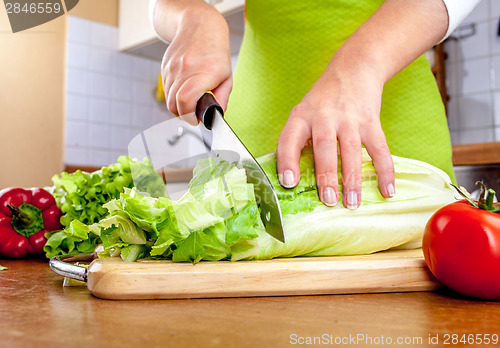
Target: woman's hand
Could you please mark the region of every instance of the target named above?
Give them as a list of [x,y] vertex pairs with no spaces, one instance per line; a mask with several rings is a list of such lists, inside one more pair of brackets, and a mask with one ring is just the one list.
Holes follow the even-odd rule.
[[395,195],[394,181],[395,182],[393,161],[380,122],[381,99],[384,82],[367,68],[362,69],[339,63],[340,59],[334,57],[326,70],[300,103],[292,111],[279,139],[277,149],[278,171],[282,185],[286,187],[293,187],[298,183],[300,176],[299,158],[302,149],[311,139],[314,153],[317,185],[320,198],[325,205],[334,206],[339,200],[337,166],[337,141],[340,152],[342,170],[343,202],[347,208],[354,209],[359,206],[361,199],[361,183],[362,143],[372,158],[378,175],[378,184],[381,192],[386,198]]
[[363,144],[372,158],[378,177],[378,183],[381,193],[386,197],[392,197],[395,192],[394,166],[380,122],[379,118],[383,85],[396,74],[440,40],[447,31],[448,13],[442,0],[415,1],[411,0],[386,0],[374,14],[354,32],[337,51],[322,75],[301,102],[293,109],[279,139],[277,149],[278,171],[282,185],[286,187],[296,186],[300,177],[299,161],[301,150],[308,141],[312,139],[315,160],[317,183],[321,200],[327,205],[333,206],[339,201],[337,170],[337,140],[340,149],[343,187],[343,202],[346,207],[353,209],[359,206],[361,199],[361,145]]
[[193,125],[199,124],[195,114],[196,105],[198,100],[207,90],[211,90],[222,107],[225,109],[232,86],[232,76],[228,26],[224,18],[211,6],[202,2],[197,6],[186,7],[178,17],[178,23],[173,38],[164,55],[161,70],[167,107],[173,114],[182,118]]

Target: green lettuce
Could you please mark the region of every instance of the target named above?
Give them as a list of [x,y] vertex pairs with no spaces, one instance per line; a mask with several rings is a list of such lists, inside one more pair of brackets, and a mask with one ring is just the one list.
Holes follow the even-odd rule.
[[162,179],[154,169],[148,159],[139,162],[126,156],[120,156],[117,162],[92,173],[88,173],[78,170],[71,174],[64,172],[60,175],[55,175],[52,179],[54,186],[51,190],[62,213],[61,224],[68,230],[47,234],[48,240],[44,249],[48,258],[58,255],[92,252],[101,241],[99,237],[82,238],[69,227],[74,220],[86,225],[91,225],[100,221],[107,216],[109,212],[106,204],[112,200],[118,198],[125,188],[135,187],[140,191],[146,192],[155,197],[165,196],[165,188]]
[[439,208],[455,199],[449,177],[439,169],[422,162],[393,156],[396,175],[396,195],[388,200],[379,193],[376,173],[370,158],[364,151],[362,166],[362,198],[360,207],[354,211],[344,208],[341,195],[339,204],[334,207],[327,207],[321,203],[317,193],[313,154],[311,148],[305,148],[300,159],[301,177],[297,186],[290,189],[283,188],[278,181],[275,154],[269,154],[258,159],[276,190],[282,211],[286,243],[281,243],[266,233],[261,219],[252,184],[247,183],[246,171],[217,158],[201,160],[195,168],[188,192],[177,201],[172,201],[165,197],[154,197],[135,188],[125,188],[118,196],[103,205],[109,214],[92,224],[87,224],[74,220],[65,231],[66,234],[83,242],[92,238],[101,239],[104,249],[100,256],[119,256],[126,261],[134,261],[142,258],[167,259],[177,262],[191,262],[227,260],[235,261],[281,257],[364,254],[392,248],[410,248],[419,246],[424,226],[431,215]]

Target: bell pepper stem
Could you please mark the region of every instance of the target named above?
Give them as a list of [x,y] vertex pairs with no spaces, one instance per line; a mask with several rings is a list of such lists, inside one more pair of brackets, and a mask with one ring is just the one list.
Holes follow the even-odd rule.
[[14,217],[15,216],[16,216],[18,220],[20,225],[27,227],[31,226],[33,224],[34,218],[33,214],[29,214],[28,212],[17,207],[11,204],[6,205],[11,211]]
[[43,220],[41,210],[37,208],[30,204],[23,203],[18,207],[11,204],[7,205],[12,213],[12,219],[11,224],[15,231],[23,236],[28,237],[36,233],[44,228]]

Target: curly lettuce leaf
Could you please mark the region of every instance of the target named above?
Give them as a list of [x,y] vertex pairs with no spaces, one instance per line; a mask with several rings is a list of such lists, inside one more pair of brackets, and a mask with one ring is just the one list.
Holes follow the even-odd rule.
[[56,175],[52,178],[54,185],[52,192],[63,214],[61,218],[61,224],[68,229],[61,233],[53,234],[48,236],[49,241],[45,250],[47,257],[65,254],[73,254],[95,248],[100,242],[99,236],[86,239],[80,239],[77,234],[72,236],[75,231],[68,228],[73,221],[78,221],[86,225],[91,225],[100,221],[109,214],[107,202],[119,198],[126,188],[136,187],[136,189],[158,197],[165,196],[165,188],[162,179],[154,169],[148,159],[139,162],[126,156],[120,156],[117,163],[102,168],[98,171],[91,173],[84,172],[79,170],[71,174],[64,172],[60,175]]

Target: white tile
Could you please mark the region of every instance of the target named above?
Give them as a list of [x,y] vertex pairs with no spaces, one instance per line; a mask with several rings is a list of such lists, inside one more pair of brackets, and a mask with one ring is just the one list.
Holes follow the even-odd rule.
[[89,119],[89,101],[87,96],[76,95],[69,93],[66,96],[66,113],[67,119],[84,121]]
[[496,56],[491,57],[491,73],[493,82],[491,86],[495,89],[500,89],[500,55]]
[[450,96],[450,98],[447,105],[447,114],[448,126],[451,131],[456,131],[460,129],[460,127],[459,120],[460,120],[458,108],[459,101],[459,97],[457,96]]
[[500,54],[500,37],[498,34],[499,26],[499,22],[498,18],[493,20],[489,21],[490,52],[493,55],[498,54],[496,55]]
[[114,150],[123,151],[125,154],[127,151],[128,145],[130,141],[132,138],[130,133],[130,129],[128,127],[120,126],[113,126],[111,129],[111,148]]
[[76,68],[87,69],[89,65],[89,50],[88,45],[80,43],[68,42],[66,49],[67,51],[66,55],[67,61],[67,66]]
[[495,55],[499,55],[500,53],[500,36],[498,35],[499,29],[500,24],[498,19],[494,19],[489,22],[490,42],[490,54]]
[[444,42],[444,49],[447,55],[447,58],[445,62],[446,65],[454,63],[458,61],[459,60],[458,49],[458,41],[456,40],[449,39]]
[[150,81],[151,73],[150,64],[150,60],[139,57],[133,57],[132,60],[132,77],[137,80],[148,81]]
[[152,113],[151,125],[155,125],[166,121],[175,118],[175,116],[170,112],[168,110],[166,106],[157,102],[152,108],[153,112]]
[[113,67],[113,59],[114,55],[112,50],[96,47],[90,47],[89,52],[89,69],[94,72],[102,72],[108,74],[112,71]]
[[453,63],[446,63],[446,86],[447,92],[451,97],[455,96],[459,94],[459,90],[462,83],[462,68],[463,62],[460,63],[457,62]]
[[132,110],[132,124],[135,128],[139,129],[144,130],[150,127],[151,126],[152,112],[152,108],[146,105],[140,104],[135,104],[134,102]]
[[493,130],[490,126],[489,128],[475,129],[462,130],[460,133],[460,144],[470,144],[475,143],[492,142],[494,139]]
[[88,152],[88,165],[101,167],[102,166],[106,166],[110,164],[110,152],[103,150],[90,149]]
[[106,98],[112,98],[112,77],[103,73],[95,72],[91,72],[89,76],[90,79],[89,84],[90,88],[89,92],[91,96]]
[[87,153],[85,149],[80,147],[76,147],[66,146],[65,151],[65,164],[74,165],[88,165],[87,157]]
[[467,95],[460,97],[458,101],[458,108],[460,121],[459,122],[461,131],[476,128],[492,127],[493,125],[492,109],[493,111],[491,94],[489,92],[479,94]]
[[108,47],[115,50],[118,50],[119,30],[117,26],[114,26],[110,25],[109,24],[107,33],[108,39],[107,37],[108,43]]
[[231,65],[233,73],[235,72],[233,71],[235,71],[238,60],[239,55],[237,54],[232,54],[231,57]]
[[490,87],[490,66],[488,58],[482,58],[478,59],[468,60],[459,63],[461,71],[459,69],[459,79],[457,83],[458,92],[462,94],[466,94],[489,91]]
[[496,142],[500,142],[500,127],[495,127],[494,131],[495,133],[495,140]]
[[121,77],[117,76],[113,76],[113,99],[117,100],[126,101],[130,101],[132,97],[132,81],[128,78]]
[[87,123],[79,121],[67,120],[65,132],[66,132],[66,138],[65,142],[66,146],[77,147],[81,147],[83,148],[87,146]]
[[72,16],[68,16],[67,40],[71,42],[76,42],[88,44],[89,43],[90,31],[90,21],[78,17]]
[[498,21],[498,19],[500,16],[500,1],[496,0],[489,0],[490,2],[490,18],[492,18]]
[[128,102],[114,101],[113,104],[113,113],[112,124],[115,125],[132,126],[132,104]]
[[461,39],[457,41],[457,50],[456,52],[457,56],[457,60],[477,58],[487,56],[489,53],[489,22],[482,22],[476,24],[476,31],[474,35]]
[[89,80],[87,71],[80,69],[68,67],[66,70],[66,91],[69,93],[84,95],[88,94],[88,88]]
[[133,128],[129,128],[129,136],[127,144],[127,150],[129,147],[129,145],[132,140],[136,137],[138,137],[138,136],[142,138],[141,135],[143,130],[141,129]]
[[500,92],[496,92],[494,93],[493,94],[493,106],[494,122],[495,126],[500,126]]
[[120,76],[130,78],[132,75],[132,56],[128,54],[117,52],[119,53],[115,53],[113,70],[114,74]]
[[484,21],[488,19],[489,17],[489,1],[487,0],[481,0],[479,3],[464,20],[463,22],[466,23],[476,22],[480,21]]
[[89,127],[88,143],[88,147],[94,149],[109,149],[111,145],[110,137],[111,133],[111,126],[103,124],[90,124]]
[[125,150],[120,151],[118,150],[111,150],[110,152],[109,150],[110,159],[110,163],[116,163],[118,162],[118,158],[123,155],[127,155],[127,151]]
[[155,101],[154,96],[154,88],[155,88],[154,84],[141,81],[133,80],[133,90],[132,101],[145,104],[150,104]]
[[96,97],[92,97],[90,100],[90,118],[94,124],[95,123],[107,124],[111,123],[112,117],[112,100],[108,99]]
[[150,73],[148,81],[153,81],[156,83],[158,80],[159,76],[161,76],[161,61],[152,61],[152,59],[149,63],[150,71]]
[[106,24],[95,22],[91,22],[90,27],[90,45],[97,46],[105,48],[114,49],[114,44],[112,26]]
[[450,131],[450,136],[452,145],[459,145],[460,143],[459,131]]

